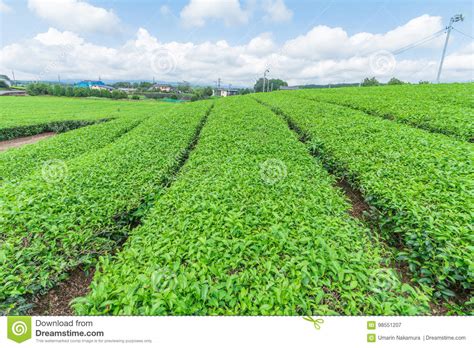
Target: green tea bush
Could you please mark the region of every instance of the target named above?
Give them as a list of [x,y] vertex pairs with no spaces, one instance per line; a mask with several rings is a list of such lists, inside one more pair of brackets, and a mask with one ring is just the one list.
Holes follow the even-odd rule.
[[472,161],[473,149],[471,144],[390,121],[372,117],[361,112],[331,104],[305,100],[287,95],[259,95],[258,99],[265,102],[277,112],[285,116],[307,135],[310,150],[315,152],[322,158],[326,165],[339,175],[345,177],[362,192],[368,203],[379,211],[377,221],[386,237],[396,244],[401,244],[402,250],[398,259],[406,261],[416,282],[436,287],[435,296],[449,298],[469,291],[473,282],[473,245],[472,222],[474,208],[472,199],[473,171]]
[[61,98],[49,96],[42,96],[38,97],[1,97],[0,102],[0,141],[52,131],[57,132],[62,132],[92,124],[100,120],[116,118],[124,116],[130,116],[156,113],[160,106],[155,103],[143,101],[139,103],[128,101],[104,99],[93,99]]
[[18,181],[44,165],[46,161],[53,160],[68,160],[83,155],[88,152],[92,152],[101,148],[112,142],[135,127],[142,122],[144,118],[136,117],[123,117],[119,119],[86,127],[65,133],[57,135],[33,145],[10,149],[9,151],[4,152],[0,152],[0,184],[5,181]]
[[[84,120],[82,121],[68,120],[66,121],[59,121],[47,123],[31,125],[0,129],[0,141],[8,140],[20,137],[24,137],[38,134],[46,132],[55,132],[59,133],[91,125],[98,121],[90,121]],[[107,119],[104,119],[100,121],[107,121]]]
[[0,313],[19,313],[28,308],[28,296],[48,289],[66,276],[68,271],[79,265],[90,265],[99,255],[112,251],[128,232],[130,223],[138,216],[144,212],[138,208],[160,194],[193,138],[209,106],[206,102],[171,108],[148,119],[115,142],[96,151],[67,161],[54,161],[17,183],[5,183],[0,190]]
[[386,86],[368,89],[354,88],[344,88],[328,90],[308,90],[297,92],[297,95],[312,98],[318,101],[328,102],[349,107],[363,111],[370,114],[404,123],[433,132],[445,134],[466,141],[474,141],[474,104],[473,100],[474,90],[474,84],[448,85],[449,91],[443,89],[443,85],[413,86],[406,85],[400,86]]
[[143,226],[133,231],[121,252],[112,258],[104,257],[98,266],[90,295],[76,300],[74,305],[77,315],[272,315],[346,314],[418,314],[427,312],[426,298],[416,289],[401,283],[395,271],[381,267],[380,246],[370,241],[369,232],[346,212],[349,207],[340,191],[333,188],[334,180],[319,163],[315,161],[282,120],[248,97],[233,97],[218,101],[201,133],[198,143],[177,179],[165,194],[157,199]]

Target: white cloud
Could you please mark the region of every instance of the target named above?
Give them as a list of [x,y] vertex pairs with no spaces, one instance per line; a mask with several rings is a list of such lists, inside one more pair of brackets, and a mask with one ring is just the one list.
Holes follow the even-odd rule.
[[474,69],[474,43],[470,43],[462,49],[447,56],[444,64],[444,68],[454,70],[461,74],[467,74],[468,77],[470,72],[472,78],[472,72]]
[[[442,18],[432,16],[424,15],[414,19],[403,25],[384,34],[374,34],[364,32],[349,36],[345,30],[339,27],[333,28],[322,25],[316,26],[307,33],[287,42],[283,50],[289,55],[293,57],[304,57],[310,59],[339,58],[347,58],[357,54],[362,55],[381,50],[393,51],[400,48],[427,37],[443,28]],[[429,42],[425,46],[437,47],[442,43],[443,38]]]
[[247,46],[247,52],[254,55],[259,56],[269,54],[276,49],[275,43],[273,42],[272,37],[270,33],[264,33],[252,39],[251,39]]
[[78,0],[29,0],[28,5],[29,9],[36,13],[39,17],[60,28],[80,32],[91,32],[112,33],[118,30],[120,21],[113,11],[94,6],[84,1]]
[[0,0],[0,13],[10,13],[12,12],[12,8],[8,5],[2,0]]
[[83,39],[74,33],[67,31],[61,32],[54,28],[50,28],[46,33],[41,33],[36,35],[34,39],[37,40],[46,46],[57,45],[79,45],[83,43],[85,39]]
[[263,9],[266,14],[264,17],[265,20],[273,22],[286,22],[292,20],[293,12],[287,8],[283,0],[265,0],[263,3]]
[[[139,29],[134,38],[115,48],[92,44],[73,32],[51,28],[29,40],[5,46],[0,49],[0,71],[14,70],[20,79],[53,78],[59,73],[63,78],[78,79],[95,78],[99,75],[105,79],[157,79],[171,82],[185,80],[195,83],[210,84],[220,76],[225,83],[236,85],[251,85],[262,73],[266,67],[270,67],[270,77],[284,78],[291,84],[353,82],[361,81],[365,76],[375,76],[384,82],[393,76],[406,81],[434,80],[439,62],[439,52],[427,51],[426,57],[406,59],[396,56],[396,67],[386,73],[376,73],[372,70],[369,55],[360,53],[395,48],[406,43],[416,41],[417,37],[412,36],[409,42],[399,35],[411,31],[414,22],[436,23],[439,17],[429,17],[415,20],[386,33],[379,34],[361,33],[350,36],[341,28],[315,27],[306,34],[278,45],[274,42],[271,33],[263,33],[243,44],[233,45],[226,41],[196,43],[188,42],[165,42],[152,35],[144,28]],[[474,79],[474,46],[472,43],[446,56],[442,78],[446,81],[464,81]],[[435,31],[439,28],[434,24],[431,31]]]
[[190,0],[189,4],[184,7],[181,12],[180,15],[182,22],[187,26],[201,27],[205,25],[207,19],[216,19],[221,20],[228,26],[236,24],[244,24],[248,22],[249,17],[249,13],[243,10],[240,4],[239,0]]
[[349,39],[347,33],[341,28],[332,28],[321,25],[312,29],[307,33],[296,38],[288,41],[283,48],[283,51],[291,57],[298,57],[311,59],[336,58],[347,56],[350,52],[352,46],[348,43]]
[[135,41],[134,40],[134,45],[138,48],[150,49],[150,50],[159,46],[158,41],[155,37],[151,36],[147,30],[142,28],[138,28],[140,29],[137,32],[137,37]]

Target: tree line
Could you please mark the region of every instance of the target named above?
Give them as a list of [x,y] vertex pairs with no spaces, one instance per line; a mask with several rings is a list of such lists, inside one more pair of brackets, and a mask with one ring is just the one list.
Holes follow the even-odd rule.
[[70,86],[66,86],[55,84],[55,85],[43,83],[32,83],[27,85],[26,90],[28,94],[33,96],[42,95],[46,95],[72,97],[96,97],[116,99],[127,99],[128,97],[127,93],[123,91],[119,90],[114,90],[110,91],[105,89],[98,89],[82,88]]
[[[366,77],[362,82],[361,85],[363,87],[377,86],[384,85],[384,84],[378,81],[375,77],[371,77],[371,78]],[[397,85],[410,84],[406,82],[405,82],[394,77],[393,77],[385,84],[388,85]],[[429,84],[429,82],[427,81],[419,81],[419,84]]]

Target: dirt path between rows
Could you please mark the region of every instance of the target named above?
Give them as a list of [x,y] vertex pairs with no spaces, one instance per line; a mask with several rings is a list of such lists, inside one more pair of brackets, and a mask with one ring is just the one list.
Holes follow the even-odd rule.
[[11,148],[15,148],[30,144],[33,144],[43,139],[45,139],[53,136],[57,133],[51,132],[45,132],[47,133],[43,133],[32,136],[17,138],[9,140],[4,141],[0,141],[0,152],[5,151]]
[[70,302],[75,298],[85,296],[90,291],[89,286],[94,275],[94,270],[87,272],[79,268],[70,273],[69,278],[65,281],[58,284],[52,289],[47,292],[46,294],[37,296],[33,300],[34,308],[28,312],[28,315],[37,316],[45,315],[56,316],[69,316],[75,314],[70,306]]

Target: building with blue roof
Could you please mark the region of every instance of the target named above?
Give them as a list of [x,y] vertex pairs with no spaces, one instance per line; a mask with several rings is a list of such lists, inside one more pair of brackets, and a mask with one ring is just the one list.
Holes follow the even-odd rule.
[[75,84],[75,87],[80,88],[85,88],[103,90],[107,90],[112,91],[114,88],[111,86],[106,85],[105,83],[99,80],[96,81],[92,80],[85,80]]
[[84,88],[90,88],[93,86],[105,86],[105,83],[99,80],[95,81],[91,80],[85,80],[75,84],[75,87]]

